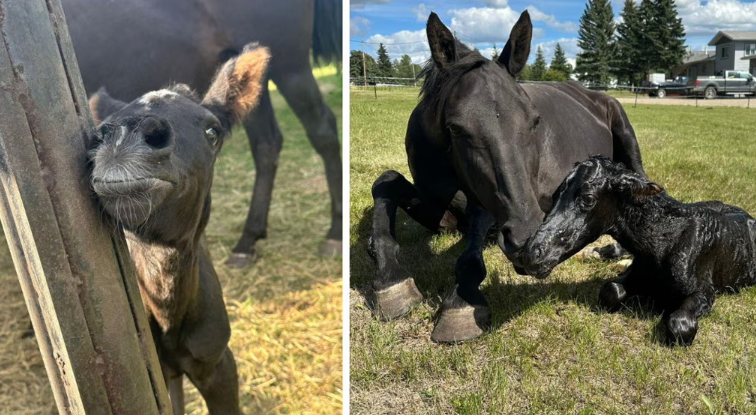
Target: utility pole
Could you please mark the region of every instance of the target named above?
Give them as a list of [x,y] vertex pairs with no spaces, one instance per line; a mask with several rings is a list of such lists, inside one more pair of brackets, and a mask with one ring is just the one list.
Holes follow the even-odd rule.
[[362,49],[363,70],[364,84],[364,86],[368,86],[366,74],[366,64],[364,48],[364,41],[361,41]]

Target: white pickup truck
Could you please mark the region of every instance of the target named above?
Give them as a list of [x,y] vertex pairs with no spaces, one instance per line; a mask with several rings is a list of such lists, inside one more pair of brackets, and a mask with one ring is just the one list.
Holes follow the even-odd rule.
[[753,75],[747,72],[739,71],[725,71],[724,76],[707,76],[699,77],[694,80],[689,80],[687,85],[690,89],[690,95],[702,95],[707,99],[712,99],[719,95],[756,95],[756,82]]

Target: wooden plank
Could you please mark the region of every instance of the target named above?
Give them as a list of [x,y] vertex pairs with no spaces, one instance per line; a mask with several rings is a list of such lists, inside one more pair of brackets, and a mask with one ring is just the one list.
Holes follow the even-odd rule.
[[87,149],[93,127],[78,69],[59,0],[0,0],[0,134],[0,214],[60,414],[169,414],[170,407],[148,324],[122,233],[101,221],[104,217],[95,204],[89,185]]

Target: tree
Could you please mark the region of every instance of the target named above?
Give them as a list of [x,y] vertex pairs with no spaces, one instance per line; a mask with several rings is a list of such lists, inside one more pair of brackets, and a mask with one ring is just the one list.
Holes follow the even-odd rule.
[[384,77],[391,77],[393,74],[393,66],[386,49],[381,42],[379,48],[377,52],[378,57],[377,62],[377,76]]
[[416,73],[413,73],[413,65],[410,55],[404,54],[401,59],[396,61],[395,68],[394,72],[396,77],[403,78],[414,78]]
[[493,45],[493,52],[491,58],[492,61],[496,61],[498,60],[500,55],[500,51],[497,48],[495,42]]
[[570,75],[564,72],[553,69],[548,69],[543,76],[543,81],[554,82],[558,82],[567,81]]
[[[359,50],[351,50],[350,53],[350,66],[349,73],[351,78],[363,79],[363,52]],[[375,76],[376,67],[376,63],[372,56],[368,54],[364,54],[366,63],[367,75],[369,77]]]
[[612,73],[616,71],[616,51],[614,15],[610,0],[589,0],[580,21],[580,25],[578,33],[578,45],[583,51],[577,55],[576,71],[580,80],[595,82],[604,85],[608,84]]
[[567,61],[564,51],[559,43],[557,43],[555,49],[554,56],[550,63],[549,70],[558,72],[564,74],[564,81],[568,79],[573,70],[572,66]]
[[686,53],[685,42],[685,32],[681,17],[679,18],[674,0],[654,0],[653,3],[655,12],[652,21],[658,32],[657,42],[662,46],[656,52],[654,66],[665,71],[666,73],[671,74],[673,68],[681,65]]
[[542,81],[545,74],[547,70],[547,66],[541,46],[539,45],[537,49],[536,55],[536,59],[530,69],[530,80],[535,81]]
[[639,84],[647,68],[648,55],[649,51],[645,49],[644,28],[644,24],[641,13],[634,0],[626,0],[621,14],[623,21],[617,27],[617,51],[618,55],[617,76],[623,80],[627,80],[634,84]]
[[528,81],[532,80],[532,65],[528,64],[526,64],[523,68],[519,75],[517,76],[517,80],[524,81]]

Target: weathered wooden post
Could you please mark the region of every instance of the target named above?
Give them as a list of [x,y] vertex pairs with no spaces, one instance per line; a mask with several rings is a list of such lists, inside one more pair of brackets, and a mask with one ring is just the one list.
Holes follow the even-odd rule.
[[93,127],[80,75],[59,0],[0,0],[0,186],[0,215],[60,414],[131,414],[135,415],[170,414],[165,385],[122,232],[104,224],[89,187],[86,147],[91,139]]

